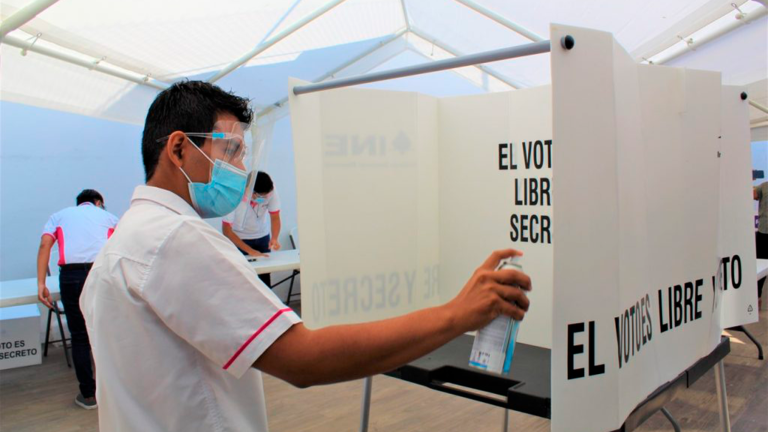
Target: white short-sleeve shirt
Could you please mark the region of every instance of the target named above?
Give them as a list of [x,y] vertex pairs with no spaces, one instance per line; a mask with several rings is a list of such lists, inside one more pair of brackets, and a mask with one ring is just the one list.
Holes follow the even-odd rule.
[[[271,233],[271,219],[268,215],[278,214],[280,211],[280,197],[275,189],[265,197],[265,202],[259,204],[255,200],[243,201],[236,210],[228,215],[223,219],[223,223],[231,226],[234,232],[239,238],[247,240],[258,239],[266,236]],[[234,219],[241,219],[236,224]]]
[[268,431],[261,374],[251,366],[269,346],[300,319],[262,283],[244,257],[228,239],[200,218],[184,200],[170,191],[140,185],[134,192],[130,208],[121,220],[119,228],[97,258],[87,280],[80,300],[95,360],[100,429],[104,431]]
[[91,203],[87,202],[75,207],[69,207],[51,215],[43,230],[43,234],[52,237],[58,243],[59,255],[58,265],[78,263],[92,263],[97,255],[113,232],[118,222],[118,218],[114,215]]

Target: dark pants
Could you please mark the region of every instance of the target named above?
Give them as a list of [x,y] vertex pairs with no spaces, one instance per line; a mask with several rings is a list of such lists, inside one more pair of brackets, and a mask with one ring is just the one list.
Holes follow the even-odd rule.
[[91,349],[84,319],[79,305],[79,301],[82,290],[90,269],[89,265],[70,265],[61,267],[59,278],[61,299],[67,320],[67,324],[71,335],[72,356],[81,394],[86,398],[95,396],[96,383],[93,377],[93,369],[91,359]]
[[[768,259],[768,234],[756,232],[756,257],[760,259]],[[765,278],[763,278],[758,281],[758,297],[761,297],[762,295],[763,284],[765,283]]]
[[[264,253],[268,253],[272,251],[269,249],[270,235],[268,235],[257,239],[243,239],[243,242],[247,244],[250,247],[258,251]],[[271,278],[270,274],[258,274],[259,278],[269,287],[271,288]],[[247,253],[241,250],[242,253],[247,255]]]

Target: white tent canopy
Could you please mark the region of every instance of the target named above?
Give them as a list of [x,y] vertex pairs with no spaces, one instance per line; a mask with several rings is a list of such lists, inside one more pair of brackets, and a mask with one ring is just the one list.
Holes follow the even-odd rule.
[[[29,13],[29,20],[7,34],[2,44],[2,99],[141,125],[147,106],[159,89],[182,78],[207,79],[248,94],[257,106],[268,107],[285,100],[289,74],[312,81],[367,72],[406,50],[434,60],[548,39],[549,24],[554,22],[611,31],[636,60],[661,63],[702,51],[701,45],[732,30],[749,34],[751,39],[737,41],[741,55],[728,68],[739,69],[735,79],[724,75],[724,81],[731,84],[748,84],[766,78],[766,9],[759,1],[695,0],[634,0],[620,1],[597,0],[525,2],[517,0],[309,0],[224,1],[189,0],[182,3],[135,0],[128,2],[106,2],[98,0],[1,0],[3,26]],[[541,55],[454,70],[484,91],[500,91],[549,83],[549,56]],[[751,99],[764,103],[767,96],[760,94]],[[754,109],[753,118],[765,115]]]

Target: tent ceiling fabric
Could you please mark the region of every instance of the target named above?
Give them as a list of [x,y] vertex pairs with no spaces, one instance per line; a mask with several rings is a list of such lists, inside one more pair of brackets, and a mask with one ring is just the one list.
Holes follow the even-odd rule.
[[[305,0],[292,9],[293,1],[226,1],[227,8],[209,0],[185,0],[183,8],[176,2],[137,0],[126,2],[105,2],[101,0],[61,0],[20,29],[31,35],[43,33],[43,39],[97,58],[106,57],[110,63],[141,74],[151,74],[154,78],[170,81],[188,76],[217,70],[239,57],[263,40],[321,6],[325,1]],[[395,33],[404,24],[398,1],[355,0],[346,2],[263,53],[264,57],[287,54]],[[26,4],[27,0],[2,0],[3,18]]]
[[[98,0],[60,0],[11,34],[26,40],[41,32],[40,43],[72,50],[91,59],[101,59],[122,69],[169,83],[187,77],[208,78],[264,41],[295,24],[327,4],[329,0],[186,0],[182,3],[166,1],[136,0],[117,2]],[[246,63],[248,69],[297,62],[305,53],[380,39],[409,27],[414,31],[401,36],[410,42],[405,46],[427,58],[443,58],[451,55],[436,46],[450,47],[450,51],[465,54],[528,43],[525,37],[454,0],[345,0]],[[733,10],[731,3],[742,6],[747,0],[549,0],[472,0],[478,4],[546,38],[552,22],[610,31],[626,49],[638,58],[656,53]],[[115,100],[129,94],[133,105],[154,93],[153,89],[133,91],[138,85],[69,65],[34,54],[24,57],[17,55],[20,50],[4,45],[1,65],[3,77],[2,99],[32,102],[50,95],[47,105],[66,104],[62,109],[98,115],[98,111],[110,107],[113,117]],[[527,87],[550,82],[548,56],[540,55],[489,64],[484,68],[509,82]],[[0,0],[0,14],[4,20],[28,4],[31,0]],[[476,83],[489,82],[477,77],[483,72],[468,68],[457,73]],[[485,91],[507,90],[509,86],[493,78]],[[39,84],[28,82],[46,79],[60,84],[41,92]],[[285,87],[285,80],[275,79],[272,85]],[[77,95],[75,89],[91,94]]]

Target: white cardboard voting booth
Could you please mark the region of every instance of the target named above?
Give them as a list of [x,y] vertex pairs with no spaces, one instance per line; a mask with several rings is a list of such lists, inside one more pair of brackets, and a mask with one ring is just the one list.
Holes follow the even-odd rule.
[[36,304],[4,307],[0,308],[0,370],[39,364],[41,363],[40,334],[39,330],[40,322],[40,314]]
[[[757,320],[747,105],[738,88],[722,87],[719,73],[636,64],[607,32],[552,25],[552,85],[511,92],[439,99],[415,93],[348,88],[290,97],[296,163],[299,224],[302,235],[303,318],[309,327],[378,320],[451,300],[491,250],[510,247],[524,251],[523,268],[533,278],[532,305],[519,333],[518,341],[552,349],[552,431],[613,430],[619,428],[632,410],[656,388],[678,375],[715,347],[723,328]],[[572,35],[577,43],[571,51],[555,46],[562,36]]]

